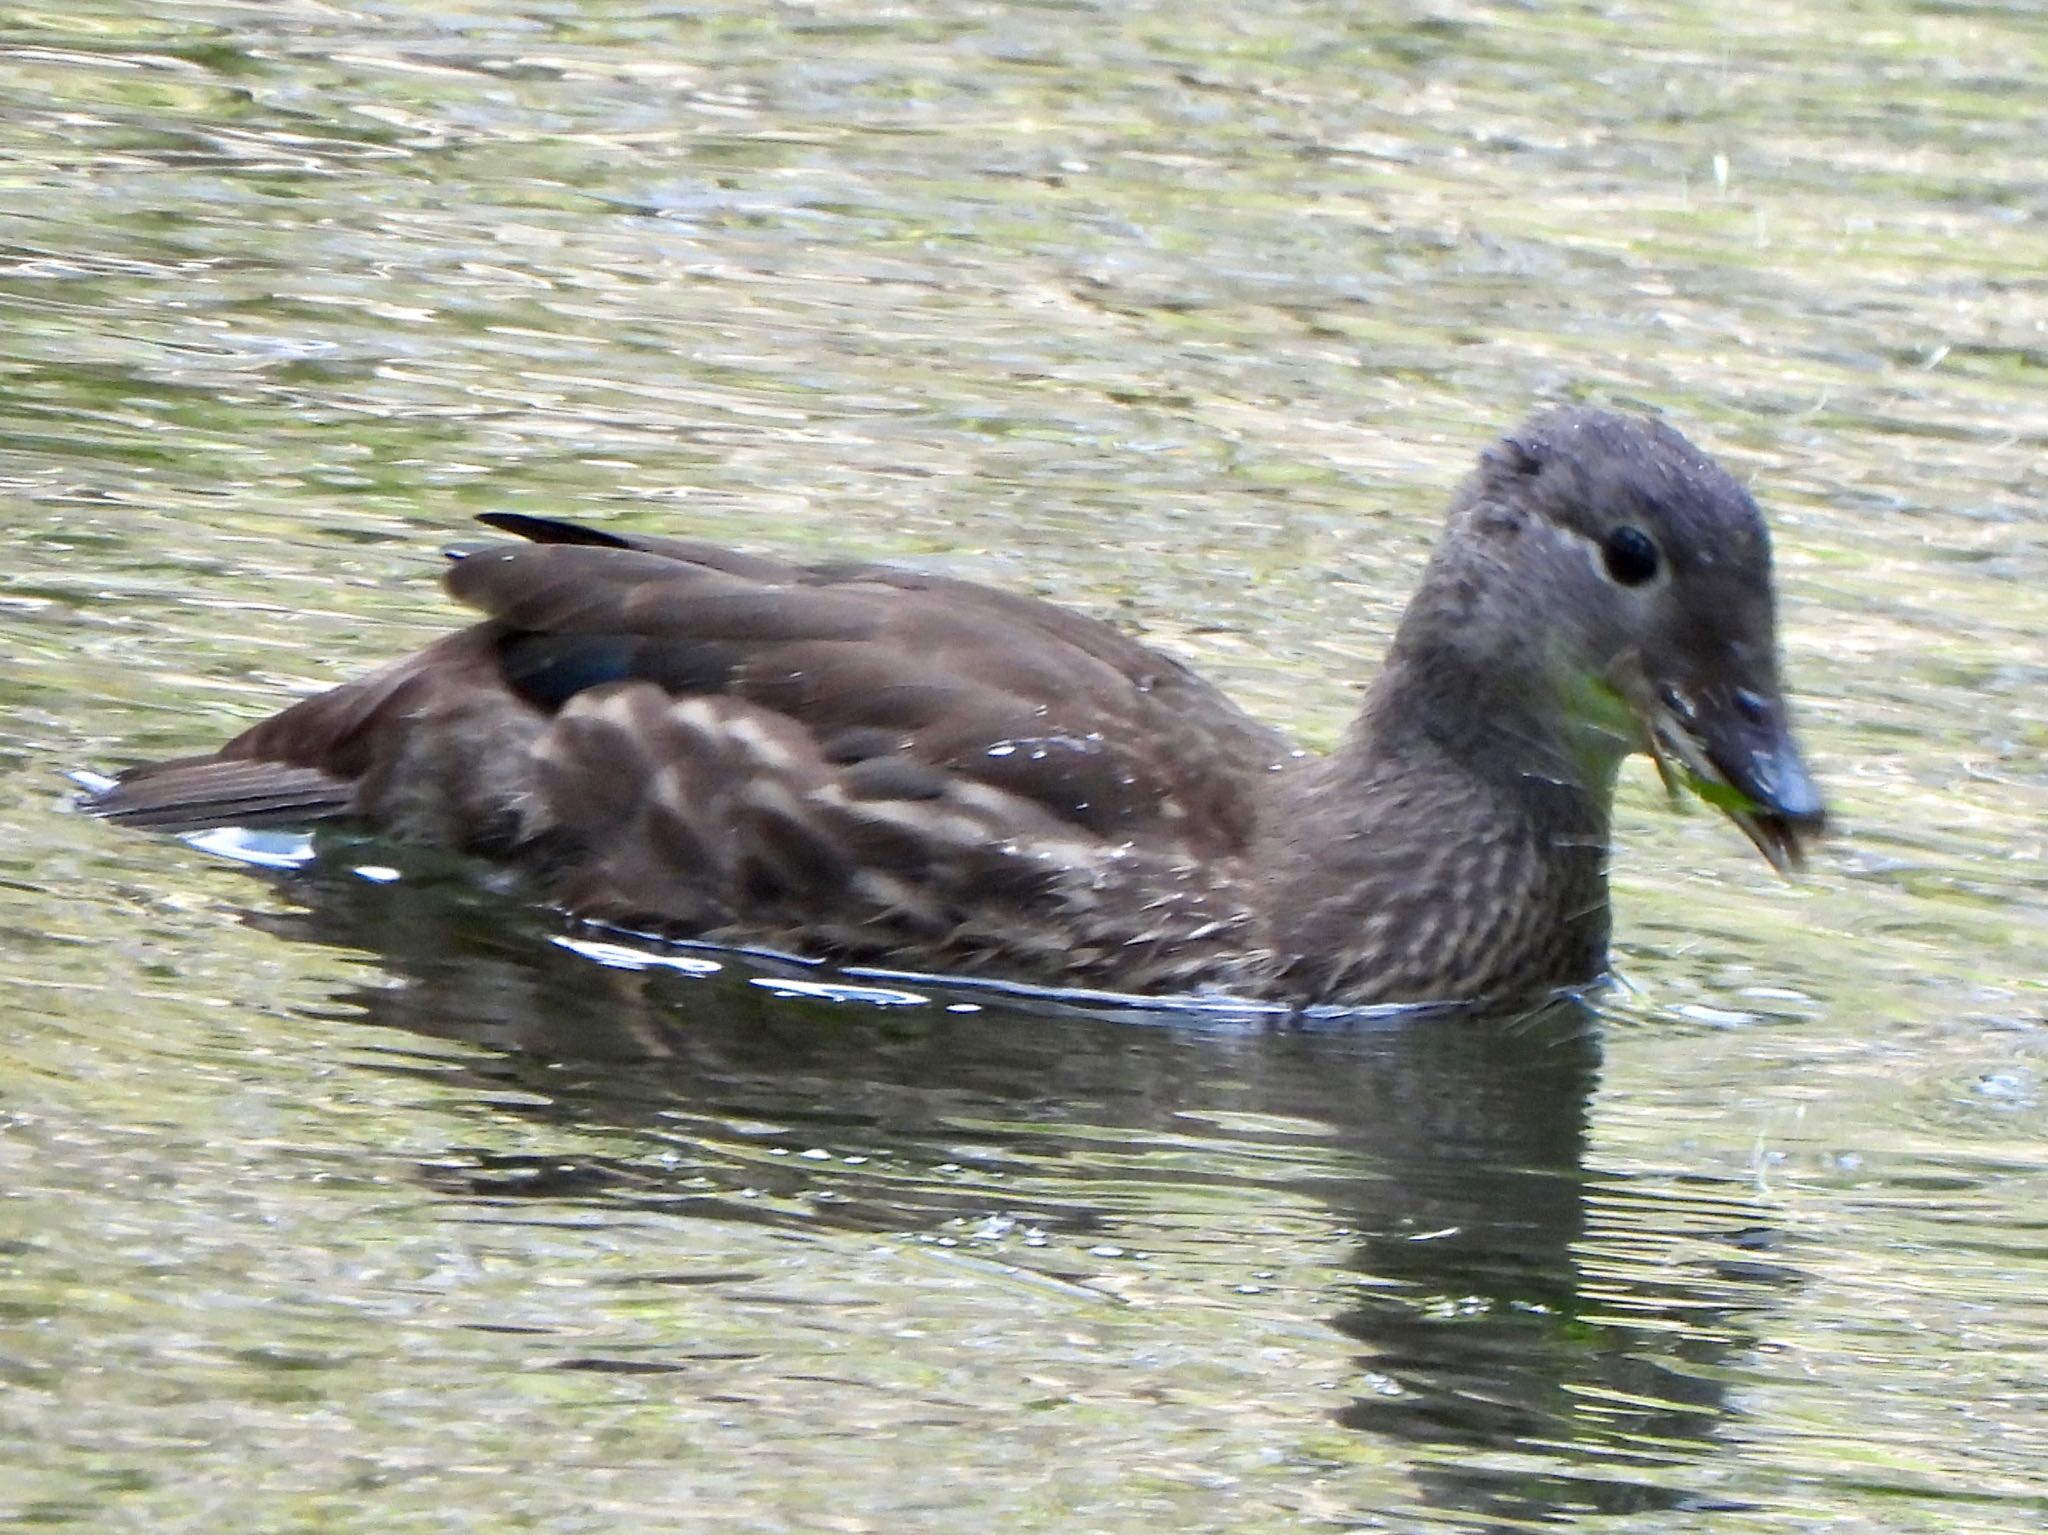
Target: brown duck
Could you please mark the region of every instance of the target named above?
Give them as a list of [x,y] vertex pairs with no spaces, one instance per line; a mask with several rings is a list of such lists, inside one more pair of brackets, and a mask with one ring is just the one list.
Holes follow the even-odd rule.
[[865,563],[793,564],[694,542],[622,534],[508,513],[482,520],[527,541],[458,552],[446,585],[485,619],[365,678],[295,704],[208,755],[137,767],[85,804],[94,814],[166,831],[353,821],[388,836],[509,862],[568,912],[665,934],[769,944],[819,956],[1126,991],[1217,991],[1295,1003],[1502,1002],[1596,979],[1606,965],[1610,807],[1619,762],[1639,749],[1726,811],[1775,865],[1788,869],[1823,825],[1823,806],[1790,733],[1777,673],[1769,536],[1753,500],[1724,470],[1667,425],[1583,408],[1541,413],[1485,453],[1466,483],[1356,722],[1331,756],[1305,755],[1178,662],[1083,614],[979,585]]

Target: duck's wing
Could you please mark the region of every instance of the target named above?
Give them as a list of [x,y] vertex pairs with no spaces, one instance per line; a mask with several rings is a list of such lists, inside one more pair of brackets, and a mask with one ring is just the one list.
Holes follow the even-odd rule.
[[564,524],[496,517],[493,524],[534,541],[471,553],[449,572],[449,590],[497,625],[496,660],[505,685],[537,710],[557,715],[579,697],[616,684],[649,683],[670,699],[715,698],[776,719],[775,733],[805,740],[824,764],[861,785],[931,785],[935,776],[1000,792],[1076,830],[1109,839],[1171,842],[1203,856],[1236,851],[1250,833],[1259,781],[1287,756],[1287,744],[1178,661],[1070,609],[968,582],[858,562],[802,566],[678,540],[620,539]]
[[449,570],[448,588],[488,620],[372,676],[293,706],[210,755],[131,771],[89,809],[171,831],[220,824],[278,824],[360,813],[417,834],[404,811],[439,776],[434,816],[480,823],[449,839],[482,846],[512,836],[508,818],[532,819],[537,795],[548,818],[590,825],[589,808],[662,793],[715,801],[721,775],[794,773],[813,797],[926,805],[966,797],[994,837],[1054,832],[1205,858],[1236,852],[1250,833],[1261,783],[1288,748],[1179,662],[1071,610],[965,582],[866,564],[795,565],[683,540],[630,537],[545,519],[498,514],[484,520],[528,542],[469,550]]

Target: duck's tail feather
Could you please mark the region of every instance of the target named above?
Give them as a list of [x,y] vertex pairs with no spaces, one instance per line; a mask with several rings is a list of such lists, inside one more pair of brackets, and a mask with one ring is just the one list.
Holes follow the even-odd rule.
[[141,766],[118,776],[111,785],[80,797],[79,808],[89,814],[161,832],[185,833],[226,826],[251,828],[300,827],[350,813],[355,784],[320,769],[271,761],[228,758],[210,755]]

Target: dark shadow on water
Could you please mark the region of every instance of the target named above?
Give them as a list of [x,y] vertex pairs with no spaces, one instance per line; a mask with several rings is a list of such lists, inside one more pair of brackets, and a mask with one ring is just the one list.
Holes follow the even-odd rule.
[[[547,915],[441,882],[376,885],[345,873],[315,872],[282,883],[298,910],[248,916],[277,935],[371,953],[390,980],[334,999],[369,1023],[491,1049],[461,1063],[379,1055],[385,1070],[417,1070],[496,1094],[505,1114],[646,1137],[646,1157],[537,1157],[458,1151],[423,1172],[433,1186],[465,1199],[574,1201],[800,1227],[914,1233],[1001,1213],[1065,1236],[1115,1232],[1116,1214],[1091,1202],[1085,1175],[1061,1192],[1061,1159],[1083,1166],[1111,1130],[1139,1153],[1155,1138],[1221,1133],[1274,1151],[1244,1171],[1245,1185],[1308,1195],[1354,1243],[1355,1296],[1330,1322],[1359,1346],[1359,1383],[1336,1420],[1379,1441],[1407,1443],[1418,1499],[1452,1527],[1495,1530],[1599,1514],[1696,1506],[1684,1467],[1710,1459],[1727,1405],[1718,1379],[1752,1345],[1752,1318],[1793,1280],[1751,1253],[1772,1243],[1767,1214],[1739,1187],[1701,1183],[1698,1201],[1643,1194],[1585,1169],[1587,1111],[1601,1072],[1597,1019],[1580,1005],[1513,1022],[1424,1021],[1301,1028],[1278,1018],[1108,1017],[981,994],[962,1000],[930,989],[898,1006],[779,994],[778,975],[814,982],[830,974],[723,960],[717,975],[608,967],[563,947],[564,929]],[[1119,1177],[1192,1183],[1184,1160]],[[1066,1242],[1033,1257],[1044,1274],[1080,1281],[1058,1267]],[[1619,1247],[1651,1255],[1622,1265],[1601,1256]],[[982,1173],[1024,1173],[993,1189]]]

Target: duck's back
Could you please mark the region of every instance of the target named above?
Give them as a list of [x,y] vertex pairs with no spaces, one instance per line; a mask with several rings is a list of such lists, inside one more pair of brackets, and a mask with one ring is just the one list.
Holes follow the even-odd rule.
[[447,584],[486,620],[372,676],[294,705],[211,755],[135,770],[98,802],[101,813],[166,830],[356,818],[394,836],[515,860],[571,911],[623,922],[936,965],[989,965],[1013,976],[1141,987],[1240,982],[1256,941],[1236,870],[1289,747],[1178,662],[1072,610],[958,581],[865,564],[800,566],[683,541],[629,538],[542,519],[487,518],[530,542],[481,548],[458,558]]

